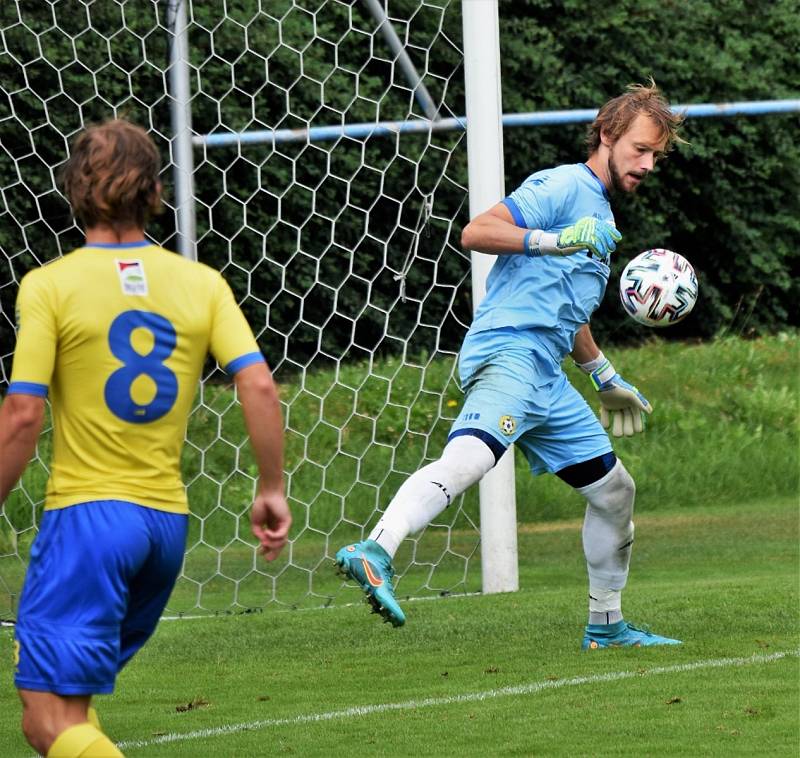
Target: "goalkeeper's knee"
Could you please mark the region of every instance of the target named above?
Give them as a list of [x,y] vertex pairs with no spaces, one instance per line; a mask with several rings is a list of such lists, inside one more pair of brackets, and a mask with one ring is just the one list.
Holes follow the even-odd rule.
[[627,523],[632,518],[635,495],[635,482],[623,465],[618,458],[611,470],[596,482],[577,489],[587,499],[589,507],[605,520],[621,524]]
[[495,464],[494,454],[486,443],[473,435],[461,435],[453,438],[447,443],[440,458],[425,466],[411,476],[399,489],[381,520],[403,520],[403,525],[395,524],[394,530],[402,540],[407,534],[419,531],[450,504],[452,500],[482,478]]
[[621,462],[617,461],[611,471],[599,480],[577,490],[588,499],[583,530],[583,541],[591,585],[611,589],[621,589],[626,583],[634,534],[634,526],[632,520],[635,495],[634,481]]

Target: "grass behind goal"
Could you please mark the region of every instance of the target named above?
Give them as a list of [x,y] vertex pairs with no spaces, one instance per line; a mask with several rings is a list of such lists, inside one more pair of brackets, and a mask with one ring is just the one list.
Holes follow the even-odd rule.
[[[161,623],[153,639],[121,675],[115,695],[95,699],[104,727],[128,756],[171,757],[280,755],[321,756],[356,754],[367,756],[621,755],[796,756],[799,742],[800,670],[798,663],[798,518],[796,497],[751,499],[723,505],[694,502],[639,515],[630,584],[625,594],[626,617],[685,640],[680,647],[579,652],[587,592],[578,519],[521,526],[520,531],[521,589],[518,593],[405,602],[408,624],[397,630],[379,622],[353,589],[348,606]],[[0,755],[11,758],[30,756],[18,729],[19,708],[11,681],[11,666],[4,666],[0,689]],[[11,630],[0,630],[0,659],[11,660]]]

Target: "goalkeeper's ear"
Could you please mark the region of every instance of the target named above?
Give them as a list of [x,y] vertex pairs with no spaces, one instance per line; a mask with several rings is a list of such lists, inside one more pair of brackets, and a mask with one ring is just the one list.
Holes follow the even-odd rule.
[[608,132],[608,131],[605,127],[600,129],[600,142],[607,148],[613,148],[616,141]]

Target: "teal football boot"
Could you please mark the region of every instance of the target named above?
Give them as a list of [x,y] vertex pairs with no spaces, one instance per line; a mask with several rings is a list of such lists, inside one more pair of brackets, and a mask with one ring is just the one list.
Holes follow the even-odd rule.
[[587,625],[582,645],[583,650],[614,647],[640,647],[662,645],[677,645],[682,644],[680,640],[660,636],[648,631],[640,629],[622,620],[612,624],[602,625]]
[[395,627],[401,627],[405,622],[405,615],[395,599],[392,580],[395,573],[388,553],[375,541],[367,540],[361,542],[345,546],[336,553],[335,561],[340,573],[347,578],[357,582],[365,593],[373,612],[382,616],[385,622],[389,622]]

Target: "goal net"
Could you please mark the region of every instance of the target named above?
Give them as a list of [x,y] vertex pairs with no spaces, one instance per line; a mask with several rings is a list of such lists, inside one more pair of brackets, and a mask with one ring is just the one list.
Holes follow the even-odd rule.
[[[341,545],[366,535],[405,477],[439,454],[460,400],[454,358],[470,317],[469,258],[460,249],[459,234],[466,221],[466,138],[460,129],[438,128],[464,114],[460,6],[449,0],[229,0],[217,3],[56,0],[40,3],[18,1],[0,8],[0,170],[3,204],[0,208],[0,347],[2,391],[7,388],[14,345],[14,299],[24,273],[81,245],[82,237],[55,182],[72,138],[83,126],[117,114],[149,128],[163,155],[166,210],[148,229],[150,237],[167,248],[194,251],[198,260],[220,269],[234,289],[281,387],[286,433],[286,482],[295,520],[290,545],[271,565],[257,557],[247,518],[257,476],[230,379],[209,363],[189,420],[183,467],[192,513],[183,571],[167,610],[174,614],[243,612],[272,606],[311,607],[356,600],[333,571],[332,556]],[[461,497],[426,531],[406,541],[397,556],[399,597],[479,590],[477,495]],[[42,511],[50,451],[48,428],[25,475],[0,514],[0,618],[13,619],[28,554]],[[182,123],[191,143],[181,142],[176,123]],[[175,91],[182,71],[187,91]]]

